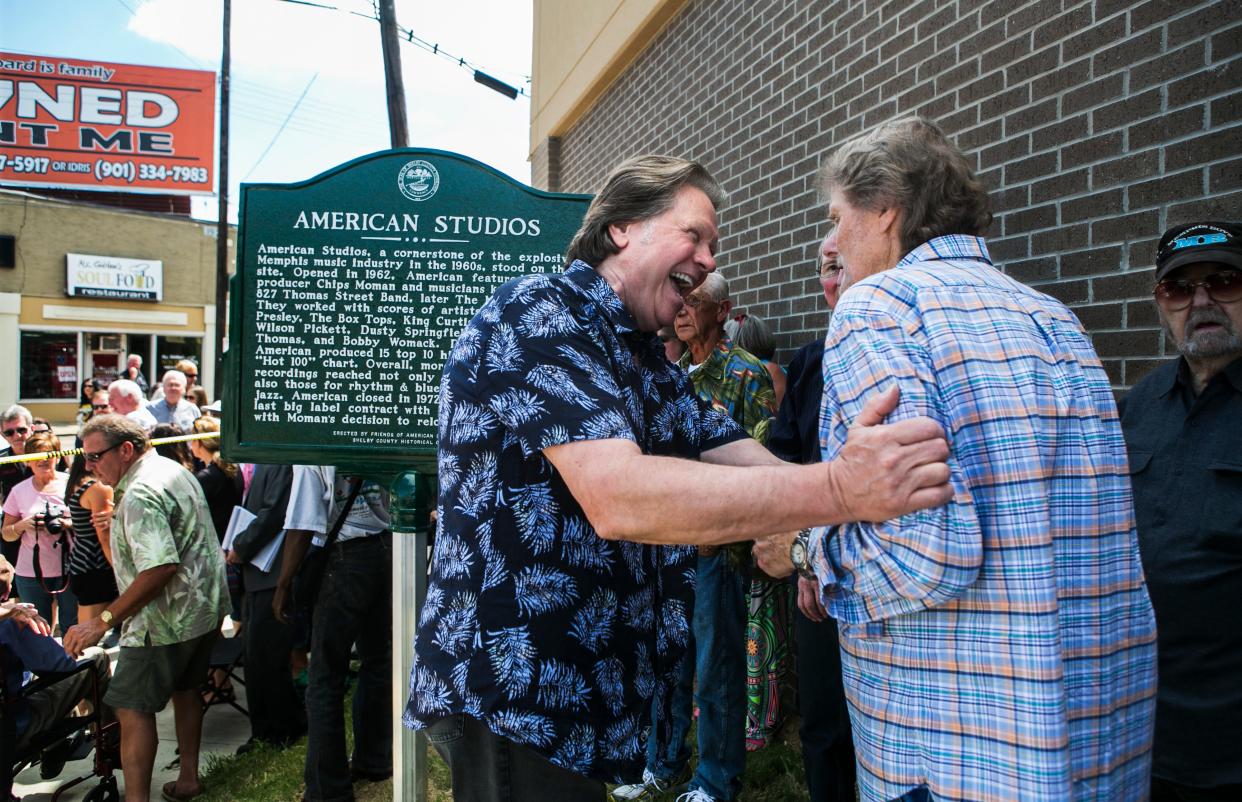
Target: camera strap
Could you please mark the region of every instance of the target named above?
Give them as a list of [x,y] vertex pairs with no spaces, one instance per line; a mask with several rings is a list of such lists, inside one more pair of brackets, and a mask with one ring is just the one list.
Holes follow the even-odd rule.
[[[68,537],[63,528],[57,537],[57,544],[60,551],[62,587],[58,589],[52,589],[47,586],[43,573],[40,556],[40,540],[39,535],[40,523],[35,521],[34,542],[32,552],[33,568],[36,579],[44,591],[51,595],[58,595],[63,593],[69,588],[68,559],[69,546]],[[50,512],[50,507],[45,501],[45,521],[48,512]]]

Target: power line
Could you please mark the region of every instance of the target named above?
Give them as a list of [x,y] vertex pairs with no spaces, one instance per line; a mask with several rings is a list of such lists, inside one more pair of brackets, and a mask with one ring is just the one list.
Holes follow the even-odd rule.
[[241,180],[246,181],[253,172],[262,162],[268,154],[287,125],[318,76],[318,71],[312,77],[270,141],[265,149],[247,173]]
[[[476,80],[503,94],[511,94],[505,89],[512,90],[513,96],[520,95],[530,98],[529,91],[524,87],[515,87],[505,84],[492,77],[490,71],[463,56],[453,55],[436,43],[428,41],[416,35],[413,30],[397,24],[400,36],[405,41],[434,55],[440,57],[474,73]],[[342,11],[339,7],[316,3],[305,0],[279,0],[285,2],[329,10]],[[367,14],[349,9],[347,13],[378,22],[379,18],[377,13]],[[523,78],[529,83],[530,76],[524,74]],[[493,84],[500,84],[506,88],[502,89]]]

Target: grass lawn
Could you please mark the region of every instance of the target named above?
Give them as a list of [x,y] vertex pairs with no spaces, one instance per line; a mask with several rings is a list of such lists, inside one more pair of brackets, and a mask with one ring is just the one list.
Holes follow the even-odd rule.
[[[303,789],[302,775],[306,752],[305,739],[288,748],[262,747],[244,755],[223,757],[207,756],[203,778],[207,792],[199,798],[203,802],[299,802]],[[803,781],[801,753],[795,719],[785,725],[775,743],[764,749],[748,754],[743,790],[738,802],[805,802],[809,799]],[[448,768],[429,747],[429,801],[434,802],[452,802]],[[392,797],[392,784],[390,780],[380,783],[361,783],[354,786],[358,802],[388,802]],[[347,738],[352,749],[352,730],[347,724]],[[666,795],[671,802],[673,795]]]

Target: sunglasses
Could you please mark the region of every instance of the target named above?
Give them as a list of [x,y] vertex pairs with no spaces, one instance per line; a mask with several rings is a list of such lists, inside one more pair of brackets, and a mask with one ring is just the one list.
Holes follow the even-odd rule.
[[105,410],[110,409],[110,404],[92,404],[92,410]]
[[1221,303],[1230,303],[1242,299],[1242,272],[1231,270],[1211,274],[1198,281],[1179,279],[1164,279],[1156,284],[1154,292],[1157,302],[1170,311],[1177,311],[1190,305],[1199,287],[1203,287],[1212,300]]
[[103,455],[115,449],[127,441],[122,440],[98,452],[83,452],[82,456],[86,463],[89,464],[97,463],[101,459]]
[[26,427],[18,427],[11,429],[4,429],[3,432],[4,436],[10,438],[19,435],[26,435],[30,430]]

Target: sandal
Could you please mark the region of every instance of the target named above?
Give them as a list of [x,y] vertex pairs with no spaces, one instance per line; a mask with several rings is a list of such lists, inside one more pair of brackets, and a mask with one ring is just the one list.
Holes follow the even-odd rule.
[[179,794],[176,789],[177,782],[174,780],[163,784],[161,798],[167,802],[186,802],[204,793],[205,789],[200,782],[198,790],[190,794]]

